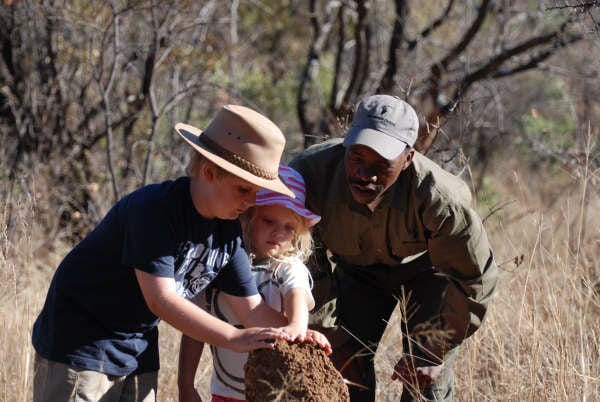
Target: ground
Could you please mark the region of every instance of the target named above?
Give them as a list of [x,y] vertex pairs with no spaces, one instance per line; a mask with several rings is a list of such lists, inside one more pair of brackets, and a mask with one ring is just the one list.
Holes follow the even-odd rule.
[[334,367],[330,360],[320,348],[310,343],[289,343],[282,340],[277,340],[274,349],[262,349],[251,352],[245,367],[246,399],[250,402],[263,402],[277,400],[282,402],[287,401],[297,401],[312,402],[323,401],[334,402],[349,401],[348,389],[341,375]]

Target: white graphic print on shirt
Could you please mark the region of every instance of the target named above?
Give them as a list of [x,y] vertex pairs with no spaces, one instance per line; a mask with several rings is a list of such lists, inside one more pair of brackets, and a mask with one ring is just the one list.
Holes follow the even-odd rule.
[[217,275],[222,267],[229,263],[230,255],[222,250],[206,248],[204,244],[195,244],[191,242],[186,242],[179,248],[175,261],[175,277],[177,293],[186,298],[191,299],[206,287]]

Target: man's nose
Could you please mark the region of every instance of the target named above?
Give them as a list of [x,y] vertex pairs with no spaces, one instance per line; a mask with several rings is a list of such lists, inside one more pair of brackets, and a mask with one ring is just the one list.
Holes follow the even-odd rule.
[[368,182],[375,183],[377,180],[377,176],[374,171],[370,167],[366,166],[360,166],[357,170],[357,174],[359,179],[363,181]]

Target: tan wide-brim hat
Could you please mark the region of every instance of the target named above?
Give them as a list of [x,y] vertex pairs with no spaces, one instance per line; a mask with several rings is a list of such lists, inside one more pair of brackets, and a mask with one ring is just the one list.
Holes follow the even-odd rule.
[[253,184],[295,198],[294,193],[279,179],[278,172],[280,161],[285,145],[285,138],[282,132],[271,120],[247,107],[234,105],[226,105],[221,108],[204,131],[190,125],[182,123],[176,123],[175,129],[179,135],[207,159],[229,172]]

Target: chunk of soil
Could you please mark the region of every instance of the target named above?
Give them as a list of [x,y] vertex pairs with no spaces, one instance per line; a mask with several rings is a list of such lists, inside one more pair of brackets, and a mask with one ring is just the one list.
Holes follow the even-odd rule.
[[327,402],[349,401],[348,389],[340,373],[336,370],[331,361],[319,347],[312,343],[292,343],[282,340],[277,340],[274,349],[259,349],[249,353],[248,361],[245,366],[245,384],[246,400],[250,402],[282,401]]

